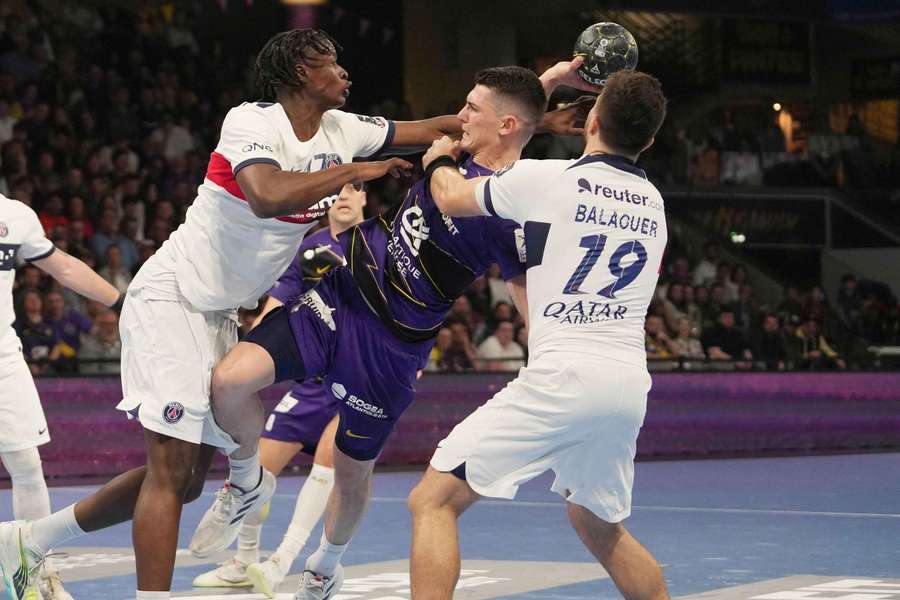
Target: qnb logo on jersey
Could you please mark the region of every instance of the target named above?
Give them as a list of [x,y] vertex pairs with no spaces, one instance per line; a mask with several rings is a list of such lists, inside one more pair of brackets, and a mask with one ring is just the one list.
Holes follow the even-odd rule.
[[647,196],[624,189],[611,187],[601,184],[592,185],[586,178],[579,178],[577,182],[578,189],[578,193],[581,194],[586,192],[594,195],[642,206],[647,206],[660,210],[664,210],[661,205]]
[[342,384],[337,382],[332,384],[331,388],[332,392],[337,399],[344,401],[347,406],[371,417],[379,419],[388,419],[384,412],[383,408],[367,403],[362,399],[352,394],[348,394],[346,387]]
[[178,423],[184,415],[185,411],[184,406],[178,402],[170,402],[163,408],[163,417],[166,422],[170,424]]
[[252,142],[242,147],[242,152],[246,153],[254,151],[262,151],[273,152],[273,148],[269,145],[255,142]]
[[419,206],[412,206],[405,210],[401,217],[401,234],[406,244],[414,256],[418,256],[421,242],[428,239],[430,228],[425,223],[423,212]]

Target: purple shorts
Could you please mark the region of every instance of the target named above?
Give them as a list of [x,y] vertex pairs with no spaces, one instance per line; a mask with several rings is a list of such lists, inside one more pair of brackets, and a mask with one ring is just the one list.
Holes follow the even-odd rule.
[[325,428],[338,411],[338,400],[324,383],[314,378],[294,386],[282,399],[267,419],[262,435],[263,438],[292,443],[301,443],[303,452],[314,455],[319,441]]
[[340,422],[335,442],[340,451],[357,460],[372,460],[378,456],[397,420],[413,400],[417,371],[426,365],[434,340],[415,343],[403,342],[394,336],[365,303],[347,268],[331,271],[316,288],[302,295],[292,307],[273,312],[249,333],[245,341],[258,344],[266,349],[275,363],[276,381],[322,377],[338,403]]

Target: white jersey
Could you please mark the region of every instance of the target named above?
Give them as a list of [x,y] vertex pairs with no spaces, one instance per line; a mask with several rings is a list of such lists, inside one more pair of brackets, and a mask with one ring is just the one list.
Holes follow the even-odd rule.
[[354,157],[370,157],[393,141],[394,124],[389,120],[330,110],[323,115],[319,129],[310,140],[303,142],[297,139],[287,115],[279,103],[245,103],[230,110],[224,119],[219,142],[211,157],[205,179],[183,223],[141,270],[132,284],[132,289],[142,289],[166,298],[184,297],[196,308],[203,311],[227,310],[242,306],[251,308],[285,270],[294,256],[305,233],[326,213],[336,196],[326,198],[304,212],[290,216],[262,219],[254,215],[235,177],[243,167],[260,163],[272,164],[285,171],[315,172],[352,161]]
[[602,358],[645,367],[644,320],[656,286],[667,237],[663,198],[641,170],[624,158],[607,155],[589,155],[577,160],[521,160],[478,184],[476,197],[485,214],[511,219],[523,225],[527,259],[527,287],[529,311],[529,350],[534,358],[547,353],[561,353],[587,358]]
[[12,325],[15,318],[12,293],[16,263],[22,261],[33,261],[48,257],[55,249],[51,241],[46,238],[41,224],[36,214],[29,206],[0,194],[0,361],[5,361],[11,358],[21,358],[21,345]]

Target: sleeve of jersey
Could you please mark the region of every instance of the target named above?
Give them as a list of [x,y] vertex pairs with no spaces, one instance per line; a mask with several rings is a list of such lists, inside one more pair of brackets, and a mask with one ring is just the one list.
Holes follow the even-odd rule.
[[355,157],[371,157],[383,151],[393,143],[395,132],[395,125],[394,121],[381,117],[374,117],[349,113],[343,113],[343,125],[348,131],[348,137]]
[[233,109],[226,117],[223,123],[219,143],[214,154],[218,154],[226,159],[231,167],[232,174],[236,176],[241,169],[254,164],[271,164],[281,169],[277,154],[281,138],[272,123],[259,113],[246,110],[238,111]]
[[29,262],[40,260],[48,257],[55,251],[55,247],[51,241],[45,237],[43,228],[35,212],[31,209],[27,208],[25,221],[26,221],[27,232],[22,244],[21,249],[22,257]]
[[534,163],[539,161],[522,160],[496,172],[495,174],[476,185],[476,200],[483,214],[512,220],[520,224],[527,220],[539,198],[535,188],[541,188],[535,184],[539,179],[534,176]]
[[491,239],[493,258],[500,268],[504,280],[511,279],[526,272],[526,261],[523,230],[516,222],[506,219],[486,219],[486,239]]
[[300,266],[300,260],[304,248],[301,248],[298,254],[291,262],[289,266],[269,291],[269,295],[282,303],[286,305],[292,304],[305,290],[304,283]]

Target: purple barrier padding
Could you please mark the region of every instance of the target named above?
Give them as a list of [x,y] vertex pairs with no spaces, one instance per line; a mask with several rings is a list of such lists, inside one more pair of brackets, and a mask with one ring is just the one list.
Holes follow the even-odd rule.
[[[646,421],[638,442],[638,457],[696,457],[900,449],[900,373],[654,373]],[[136,421],[129,421],[115,406],[121,396],[119,380],[105,378],[76,378],[37,380],[53,440],[40,449],[47,476],[109,476],[144,463],[142,430]],[[399,422],[380,462],[395,465],[427,462],[436,444],[454,425],[507,384],[512,376],[484,374],[461,376],[427,374],[418,384],[418,399]],[[289,386],[277,385],[263,392],[263,400],[270,409]],[[219,456],[213,468],[221,471],[226,464]],[[308,457],[301,455],[296,464],[309,463]]]

